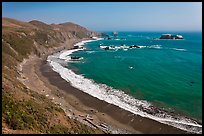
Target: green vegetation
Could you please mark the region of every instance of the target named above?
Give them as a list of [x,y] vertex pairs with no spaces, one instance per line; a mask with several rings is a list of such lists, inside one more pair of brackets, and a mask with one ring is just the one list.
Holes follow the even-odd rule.
[[[19,56],[21,59],[21,61],[23,57],[27,57],[31,52],[33,48],[32,44],[33,44],[32,40],[23,36],[13,33],[10,33],[4,34],[4,32],[2,37],[4,40],[5,41],[17,52],[18,52]],[[4,48],[4,45],[3,46]]]
[[[12,50],[10,46],[9,47],[8,43],[4,42],[2,42],[2,52],[5,54],[10,54],[8,55],[14,58],[18,57],[17,56],[16,52],[14,51],[16,50]],[[19,59],[19,61],[20,61],[20,60]]]
[[87,37],[87,34],[83,32],[78,32],[77,31],[76,36],[80,38]]
[[[66,30],[62,32],[56,31],[49,25],[45,24],[41,22],[35,21],[28,23],[19,21],[12,19],[6,18],[2,18],[2,59],[2,65],[3,63],[2,72],[2,124],[5,123],[7,128],[14,130],[31,130],[34,132],[46,133],[55,134],[86,133],[98,133],[98,129],[97,131],[87,126],[82,124],[76,120],[70,119],[65,115],[64,111],[44,96],[26,88],[17,78],[19,76],[19,72],[17,70],[17,64],[23,61],[23,59],[28,57],[32,53],[41,56],[42,50],[46,50],[47,48],[51,48],[57,46],[61,42],[65,42],[68,35],[72,32]],[[80,33],[80,32],[76,35],[81,38],[84,36],[84,32]]]
[[25,107],[24,109],[25,104],[21,102],[15,102],[10,95],[4,93],[2,97],[2,105],[3,109],[2,110],[4,119],[5,117],[6,122],[10,127],[11,128],[15,130],[20,129],[20,130],[25,129],[33,129],[37,125],[35,120],[33,116],[28,113],[26,108],[30,108],[29,107]]
[[55,125],[51,127],[50,132],[52,134],[71,134],[69,129],[67,127],[60,125]]
[[[66,118],[65,114],[62,109],[59,108],[48,100],[47,98],[34,92],[30,90],[31,96],[36,96],[28,100],[14,100],[12,94],[5,92],[5,88],[3,91],[2,102],[2,117],[4,118],[10,129],[17,130],[33,130],[44,133],[58,134],[83,133],[93,133],[94,131],[88,127],[82,124],[81,124],[77,121],[73,121],[67,118]],[[51,121],[52,118],[56,118],[57,113],[62,114],[64,118],[61,120],[66,121],[70,124],[70,126],[66,126],[63,124],[58,123]]]
[[48,37],[46,33],[42,31],[37,31],[34,37],[34,40],[41,45],[45,44],[46,41],[48,41]]

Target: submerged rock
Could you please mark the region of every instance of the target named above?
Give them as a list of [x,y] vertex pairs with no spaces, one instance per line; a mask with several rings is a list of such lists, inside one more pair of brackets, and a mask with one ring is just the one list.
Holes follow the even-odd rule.
[[108,50],[109,50],[109,47],[106,47],[103,49]]
[[78,60],[82,57],[75,56],[71,56],[71,60]]
[[183,36],[179,35],[167,34],[162,34],[160,38],[158,39],[183,39]]
[[128,48],[140,48],[140,47],[136,45],[132,45]]

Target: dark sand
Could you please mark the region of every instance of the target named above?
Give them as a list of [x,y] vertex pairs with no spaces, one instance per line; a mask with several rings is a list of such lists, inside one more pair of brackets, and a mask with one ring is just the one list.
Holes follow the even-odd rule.
[[50,99],[57,104],[61,104],[60,108],[64,109],[65,113],[70,117],[78,118],[82,122],[86,124],[87,122],[83,121],[83,117],[78,116],[81,115],[88,115],[86,114],[92,115],[94,123],[98,125],[101,123],[104,123],[113,127],[112,131],[106,131],[107,133],[111,132],[116,133],[121,132],[116,130],[122,130],[122,134],[123,132],[133,133],[156,133],[160,134],[165,133],[172,134],[181,133],[185,134],[186,132],[168,125],[163,124],[153,120],[136,115],[130,112],[120,108],[119,107],[100,100],[85,93],[73,87],[66,81],[59,76],[59,74],[53,71],[47,62],[46,59],[48,55],[54,53],[52,52],[57,52],[64,49],[68,49],[72,48],[75,43],[80,41],[83,39],[73,39],[66,42],[61,46],[57,48],[49,50],[40,58],[32,54],[26,61],[21,63],[18,69],[22,74],[21,81],[29,88],[39,93],[44,95]]
[[[36,66],[38,75],[41,75],[42,77],[47,79],[46,81],[42,79],[43,82],[47,82],[45,84],[49,85],[49,84],[54,86],[58,88],[59,90],[63,90],[68,95],[74,96],[75,99],[76,97],[76,101],[80,101],[76,104],[72,104],[76,109],[80,110],[80,105],[85,105],[83,106],[89,107],[98,111],[95,115],[96,115],[98,119],[111,125],[121,128],[121,127],[133,133],[145,133],[150,134],[148,133],[165,134],[184,134],[188,133],[184,131],[171,126],[160,123],[151,119],[145,118],[138,115],[136,115],[119,107],[100,100],[85,93],[71,86],[68,82],[61,78],[59,74],[52,70],[47,61],[43,60],[37,65]],[[73,103],[73,100],[70,100],[70,104],[71,103]]]

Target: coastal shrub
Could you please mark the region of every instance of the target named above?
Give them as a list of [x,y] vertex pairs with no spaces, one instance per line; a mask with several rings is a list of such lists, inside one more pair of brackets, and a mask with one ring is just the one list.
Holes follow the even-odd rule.
[[29,56],[27,55],[30,54],[33,48],[32,49],[32,44],[33,44],[32,40],[27,37],[22,36],[21,39],[18,34],[14,33],[5,33],[7,34],[3,34],[3,38],[6,42],[10,44],[11,47],[21,55],[24,57],[25,57]]
[[17,130],[19,129],[20,130],[26,129],[26,126],[23,125],[27,123],[25,122],[24,122],[20,116],[14,116],[16,115],[12,116],[12,117],[10,121],[10,125],[12,129]]
[[6,66],[9,67],[9,68],[14,70],[14,68],[16,72],[15,66],[17,66],[17,62],[16,62],[15,58],[14,58],[11,56],[3,52],[2,55],[2,66]]
[[[2,65],[3,63],[2,72],[2,120],[2,124],[5,123],[5,127],[10,129],[17,130],[34,130],[34,132],[51,133],[61,134],[66,133],[66,134],[73,133],[88,133],[92,132],[92,128],[82,124],[77,121],[73,121],[73,119],[68,119],[65,114],[63,110],[57,106],[44,96],[37,93],[27,88],[22,82],[17,79],[17,76],[20,76],[16,66],[20,62],[25,58],[27,58],[30,53],[39,54],[45,46],[45,41],[48,41],[49,45],[45,48],[49,48],[55,46],[59,46],[59,42],[63,42],[66,40],[70,33],[65,31],[61,32],[52,31],[52,30],[45,31],[25,22],[20,22],[10,19],[6,20],[16,25],[7,26],[3,26],[2,33]],[[58,122],[53,119],[57,116],[55,115],[61,115]],[[78,33],[78,37],[82,37],[84,33]],[[35,47],[33,41],[37,42],[39,46]],[[70,128],[70,124],[73,129],[72,131]],[[58,123],[60,122],[63,122],[63,125]],[[15,27],[16,26],[23,26],[21,27]]]
[[36,123],[33,116],[31,115],[26,115],[22,116],[22,118],[25,123],[24,124],[25,128],[27,128],[32,129],[33,127],[31,126],[36,126]]
[[77,120],[72,120],[74,121],[70,123],[75,124],[77,125],[72,125],[71,131],[72,129],[73,132],[71,133],[73,133],[77,134],[75,133],[80,134],[90,134],[94,132],[94,131],[87,126],[78,122]]
[[79,38],[87,37],[86,33],[82,32],[76,32],[76,36]]
[[36,31],[34,37],[33,37],[36,42],[41,45],[44,45],[47,40],[48,42],[48,37],[46,33],[42,31]]
[[31,30],[23,28],[15,28],[15,31],[19,33],[23,33],[27,35],[29,35],[29,34]]
[[55,125],[51,127],[49,132],[52,134],[71,134],[68,128],[62,125]]
[[5,43],[7,42],[2,42],[2,52],[3,52],[10,55],[11,56],[15,58],[17,57],[17,54],[10,48],[8,44]]
[[2,97],[2,111],[3,115],[2,115],[5,119],[7,124],[13,129],[15,130],[18,129],[24,129],[24,123],[21,117],[23,117],[20,115],[23,115],[22,111],[20,110],[20,106],[13,101],[10,96],[9,96],[4,93],[4,95]]
[[4,95],[2,97],[2,112],[7,124],[8,124],[10,128],[15,130],[18,129],[22,130],[27,129],[36,129],[34,130],[48,129],[47,123],[47,117],[45,116],[43,111],[39,108],[36,107],[41,107],[35,103],[31,100],[24,102],[16,102],[10,98],[12,97],[7,94],[9,93],[4,93]]
[[55,104],[54,110],[58,111],[59,112],[64,112],[64,110],[56,105]]
[[46,96],[38,94],[37,92],[34,92],[30,90],[32,92],[31,95],[32,97],[36,98],[41,101],[41,100],[45,102],[48,102],[48,99],[47,101]]
[[82,134],[91,134],[93,132],[89,129],[88,128],[88,127],[84,125],[82,125],[81,127],[80,125],[80,129],[76,129],[75,132],[75,133]]

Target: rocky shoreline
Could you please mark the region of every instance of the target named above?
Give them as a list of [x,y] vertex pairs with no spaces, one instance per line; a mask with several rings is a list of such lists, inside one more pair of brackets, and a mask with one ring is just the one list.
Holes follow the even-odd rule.
[[[21,80],[26,86],[38,92],[39,93],[44,95],[50,99],[64,110],[66,114],[69,118],[75,119],[91,127],[101,129],[105,133],[119,133],[123,134],[130,133],[186,133],[186,132],[170,126],[162,124],[158,122],[145,118],[135,115],[116,106],[97,99],[73,87],[68,83],[61,78],[56,72],[54,72],[46,61],[46,57],[54,52],[58,52],[63,49],[70,49],[76,42],[76,41],[69,43],[69,48],[65,45],[46,54],[44,57],[40,58],[32,56],[27,63],[23,63],[22,68],[22,73],[28,80]],[[36,87],[32,84],[34,75],[36,76],[35,85],[39,87]],[[121,117],[121,113],[123,113],[123,117]],[[25,81],[31,81],[29,83]],[[77,40],[78,42],[82,40]],[[27,67],[32,67],[31,69]]]
[[[95,129],[97,128],[102,130],[105,133],[131,133],[124,130],[118,129],[106,124],[106,123],[101,123],[94,121],[97,120],[96,117],[93,117],[89,114],[93,112],[97,112],[97,111],[93,109],[87,108],[87,113],[82,112],[77,110],[69,104],[64,97],[66,96],[62,90],[50,85],[49,84],[43,76],[41,72],[41,66],[46,65],[45,71],[49,71],[48,68],[49,67],[46,63],[46,60],[47,56],[53,53],[58,52],[61,50],[66,49],[71,49],[70,47],[62,46],[63,47],[56,48],[52,51],[50,51],[46,54],[40,58],[35,55],[30,55],[28,59],[26,59],[21,63],[19,64],[18,69],[18,70],[21,75],[22,76],[18,78],[23,84],[27,86],[27,88],[31,89],[36,92],[45,96],[50,99],[54,103],[64,110],[64,111],[69,118],[74,119]],[[82,40],[75,40],[72,42],[68,45],[72,44],[73,45]],[[77,105],[80,103],[76,101],[73,103]],[[51,70],[52,69],[50,67],[50,73],[51,72],[55,72]]]

